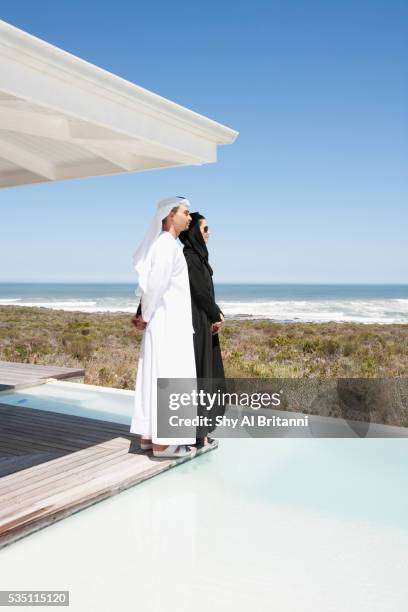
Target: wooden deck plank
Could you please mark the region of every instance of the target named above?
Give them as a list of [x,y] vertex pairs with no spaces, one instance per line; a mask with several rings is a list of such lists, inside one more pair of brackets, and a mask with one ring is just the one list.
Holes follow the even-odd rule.
[[[75,465],[85,461],[86,462],[94,456],[106,454],[106,452],[112,452],[112,447],[107,447],[105,443],[78,451],[69,455],[64,455],[51,461],[45,462],[32,467],[28,470],[14,473],[4,477],[0,481],[0,495],[6,494],[10,490],[20,490],[19,486],[23,487],[26,482],[33,482],[41,480],[47,474],[58,473],[66,470]],[[119,449],[119,444],[116,444],[115,450]],[[120,440],[123,447],[124,440]]]
[[[23,502],[27,495],[31,495],[32,490],[35,495],[39,486],[43,487],[52,483],[58,483],[62,480],[68,479],[72,475],[82,474],[86,471],[90,471],[100,466],[107,460],[121,456],[126,453],[126,449],[122,449],[118,448],[117,450],[108,449],[104,449],[100,452],[83,456],[80,461],[74,463],[66,464],[63,471],[59,468],[58,470],[38,472],[35,477],[27,479],[23,481],[17,480],[19,486],[18,490],[15,486],[8,484],[8,490],[2,490],[1,495],[0,514],[4,504],[14,500]],[[30,497],[31,501],[35,498]]]
[[36,364],[14,362],[0,361],[0,390],[9,390],[21,388],[31,385],[38,384],[46,378],[55,378],[61,380],[68,380],[74,378],[84,378],[85,374],[84,369],[55,366],[50,365]]
[[66,422],[71,423],[72,418],[80,419],[83,426],[92,423],[98,423],[101,427],[108,428],[113,431],[124,431],[128,427],[125,425],[120,423],[107,421],[100,419],[62,413],[50,410],[33,408],[26,406],[7,404],[2,404],[0,395],[0,405],[1,413],[5,415],[10,414],[16,417],[21,416],[25,416],[25,410],[32,410],[32,419],[47,419],[51,414],[53,418],[50,422],[54,423],[61,422]]
[[[76,425],[78,429],[91,432],[97,431],[110,433],[118,435],[129,432],[129,427],[123,424],[86,417],[71,415],[55,412],[48,410],[33,409],[33,408],[0,403],[0,418],[7,422],[8,417],[17,423],[20,421],[27,422],[27,415],[30,414],[30,425],[48,426],[55,429],[63,429],[66,424],[70,429]],[[75,424],[73,419],[76,419]]]
[[0,371],[19,371],[24,372],[29,371],[33,372],[42,371],[48,373],[52,371],[61,374],[68,373],[66,374],[71,374],[84,371],[82,369],[59,366],[48,365],[42,364],[36,364],[16,362],[12,362],[0,360]]
[[111,423],[86,417],[79,417],[24,407],[0,404],[0,453],[12,454],[16,455],[51,451],[56,452],[72,453],[84,448],[105,442],[108,447],[117,448],[111,441],[119,436],[125,437],[134,444],[138,443],[139,437],[130,433],[128,428],[122,424]]
[[0,482],[3,477],[13,474],[17,471],[23,470],[30,467],[50,461],[62,455],[58,452],[47,452],[45,453],[39,453],[24,455],[4,457],[0,459]]
[[[137,471],[133,462],[128,462],[126,466],[119,463],[115,469],[111,468],[106,472],[86,483],[78,485],[64,492],[57,495],[46,497],[27,508],[23,511],[10,516],[0,527],[0,547],[5,546],[29,534],[107,498],[190,459],[183,458],[169,460],[150,457],[144,454],[146,462],[144,466],[139,465]],[[219,446],[217,442],[212,446],[197,450],[197,456],[213,450]]]
[[[53,453],[55,457],[74,453],[84,448],[88,448],[103,443],[107,448],[116,449],[118,435],[126,439],[127,449],[130,442],[134,447],[138,446],[139,437],[130,433],[128,427],[119,423],[111,423],[97,419],[93,419],[56,413],[26,407],[0,404],[0,457],[25,455],[26,457],[31,453],[33,457],[32,466],[40,462],[39,454]],[[29,461],[27,457],[24,462],[14,462],[15,470],[23,469],[29,466]]]
[[2,499],[0,507],[0,527],[2,522],[3,517],[15,512],[24,511],[35,503],[44,499],[44,496],[53,495],[66,491],[80,484],[88,482],[94,477],[99,477],[106,473],[110,473],[113,466],[119,463],[122,465],[131,462],[137,467],[137,458],[118,449],[117,451],[104,454],[93,461],[87,461],[76,467],[75,469],[65,470],[47,478],[43,479],[34,486],[30,485],[22,490],[11,492]]
[[[128,459],[102,470],[97,476],[86,482],[80,482],[63,491],[56,494],[50,493],[32,504],[16,511],[5,514],[0,518],[0,540],[17,528],[25,526],[29,523],[41,521],[61,512],[78,509],[113,494],[174,466],[189,459],[180,458],[176,460],[156,459],[146,456],[141,456],[142,461],[136,465],[134,461]],[[207,448],[199,450],[207,452]]]
[[[40,369],[48,369],[52,367],[51,365],[45,364],[38,364],[26,363],[15,361],[10,361],[0,360],[0,367],[4,367],[6,368],[13,367],[17,369],[19,368],[21,369],[34,368],[38,365],[39,370]],[[71,369],[69,368],[62,368],[65,369]]]
[[[0,404],[0,548],[32,533],[140,482],[190,459],[158,459],[153,457],[151,452],[141,452],[138,442],[140,437],[130,433],[127,425],[26,407]],[[212,446],[197,450],[197,456],[218,447],[216,443]]]
[[12,422],[5,424],[0,417],[0,431],[1,429],[0,439],[5,438],[5,442],[12,438],[21,439],[23,446],[26,441],[29,443],[38,441],[42,443],[48,443],[52,446],[56,444],[64,448],[72,445],[75,449],[106,440],[117,434],[112,433],[100,432],[94,435],[87,433],[77,429],[63,431],[59,430],[54,430],[46,428],[31,428],[27,425],[23,424],[13,426]]

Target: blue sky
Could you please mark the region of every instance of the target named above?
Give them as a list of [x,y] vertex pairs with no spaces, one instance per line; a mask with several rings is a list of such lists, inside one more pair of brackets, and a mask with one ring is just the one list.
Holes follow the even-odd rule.
[[186,194],[194,209],[206,215],[212,232],[209,247],[216,282],[408,282],[408,3],[404,1],[224,1],[191,2],[174,0],[150,3],[135,1],[2,1],[0,17],[9,23],[176,102],[240,131],[236,144],[220,148],[217,164],[47,184],[1,190],[0,280],[136,282],[131,256],[145,229],[157,201],[166,195]]

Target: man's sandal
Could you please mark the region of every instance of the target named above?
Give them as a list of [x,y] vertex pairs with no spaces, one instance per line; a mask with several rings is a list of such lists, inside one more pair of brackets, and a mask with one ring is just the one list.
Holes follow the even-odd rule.
[[169,445],[166,449],[162,450],[153,450],[153,455],[158,458],[177,458],[191,456],[191,457],[195,456],[197,448],[187,445]]
[[149,442],[141,440],[140,443],[140,447],[142,451],[152,450],[152,443],[151,441]]

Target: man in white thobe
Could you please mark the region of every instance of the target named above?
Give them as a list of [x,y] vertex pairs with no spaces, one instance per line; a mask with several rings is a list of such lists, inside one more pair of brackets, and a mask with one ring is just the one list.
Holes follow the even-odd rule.
[[179,233],[187,228],[191,220],[188,200],[181,197],[163,199],[158,205],[156,214],[142,242],[134,254],[134,265],[139,277],[139,286],[141,290],[141,309],[142,319],[146,324],[141,347],[136,380],[134,412],[129,432],[141,435],[141,445],[143,449],[153,448],[153,455],[164,457],[176,457],[194,454],[196,449],[186,445],[196,443],[196,438],[158,438],[157,433],[157,378],[183,378],[196,379],[196,371],[193,338],[194,329],[192,323],[191,300],[188,270],[183,251],[183,246],[178,239]]

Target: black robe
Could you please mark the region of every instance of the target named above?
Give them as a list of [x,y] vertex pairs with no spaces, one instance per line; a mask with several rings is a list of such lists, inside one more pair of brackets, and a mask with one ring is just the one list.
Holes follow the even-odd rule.
[[[215,300],[214,287],[212,277],[212,269],[208,262],[208,252],[198,224],[202,216],[192,212],[192,222],[189,229],[180,234],[180,239],[184,244],[184,253],[188,268],[191,298],[193,327],[195,332],[193,336],[195,354],[198,390],[202,389],[210,393],[225,392],[225,376],[218,333],[213,335],[211,329],[212,323],[220,321],[222,312]],[[212,418],[211,425],[197,427],[197,438],[202,438],[216,428],[216,416],[222,416],[225,412],[225,403],[217,400],[211,410],[207,410],[205,405],[198,405],[198,414]]]
[[185,246],[184,253],[188,268],[190,285],[192,312],[192,318],[194,330],[194,343],[196,364],[197,378],[224,378],[224,371],[220,348],[219,335],[211,333],[211,324],[221,320],[221,310],[215,302],[214,288],[212,278],[207,268],[198,255],[192,248]]

